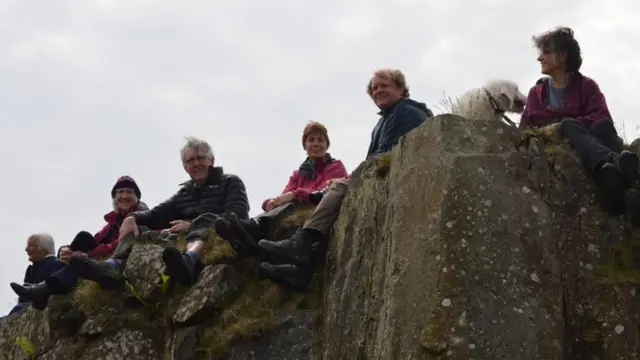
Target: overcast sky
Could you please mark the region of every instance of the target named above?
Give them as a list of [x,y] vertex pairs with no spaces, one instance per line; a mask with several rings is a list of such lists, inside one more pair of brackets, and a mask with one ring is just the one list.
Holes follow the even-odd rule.
[[372,72],[379,67],[396,67],[405,71],[413,97],[433,108],[446,95],[455,96],[492,78],[514,79],[525,93],[541,75],[530,36],[560,24],[574,27],[585,57],[582,72],[598,81],[620,130],[623,123],[628,141],[637,134],[640,67],[637,46],[640,42],[640,3],[633,0],[600,1],[588,0],[547,1],[453,0],[440,2],[396,0],[254,1],[80,0],[59,2],[3,0],[0,15],[0,160],[4,166],[0,180],[0,214],[2,271],[0,275],[0,312],[7,313],[17,298],[7,284],[11,281],[22,282],[27,261],[23,250],[27,235],[34,232],[51,232],[58,246],[69,242],[79,230],[97,231],[104,224],[103,215],[111,209],[110,190],[117,177],[126,174],[136,178],[142,191],[142,199],[152,206],[172,195],[186,178],[178,155],[184,136],[195,135],[212,143],[217,164],[245,179],[254,216],[265,198],[278,195],[305,155],[301,146],[301,131],[308,120],[322,121],[328,127],[332,145],[329,151],[351,171],[363,160],[378,112],[364,91]]

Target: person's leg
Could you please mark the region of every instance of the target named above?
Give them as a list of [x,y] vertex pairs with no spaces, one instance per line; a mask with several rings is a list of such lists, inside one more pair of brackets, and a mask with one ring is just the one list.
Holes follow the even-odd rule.
[[[100,261],[84,257],[72,257],[69,261],[68,265],[74,269],[79,277],[96,282],[102,287],[106,289],[111,289],[116,288],[122,285],[122,281],[121,274],[124,269],[127,260],[135,244],[136,240],[132,233],[121,238],[114,252],[110,258],[104,261]],[[141,233],[147,229],[140,228]]]
[[303,227],[296,232],[291,238],[279,241],[275,241],[261,240],[258,244],[259,247],[270,254],[289,261],[295,264],[306,265],[311,261],[312,246],[316,241],[320,241],[327,237],[333,225],[339,214],[341,204],[347,192],[350,181],[349,179],[340,179],[333,182],[324,196],[318,205],[315,211],[305,223]]
[[622,145],[619,141],[619,138],[616,130],[611,120],[601,120],[593,123],[589,126],[589,130],[600,140],[602,144],[612,151],[618,154],[622,152]]
[[75,269],[69,266],[65,266],[51,275],[43,282],[37,284],[27,285],[22,285],[15,283],[10,283],[11,287],[18,296],[25,301],[32,303],[35,309],[44,309],[47,305],[48,299],[51,295],[66,294],[72,291],[77,282],[78,278]]
[[615,160],[615,164],[620,172],[624,175],[626,179],[625,188],[629,188],[635,180],[637,176],[640,160],[636,154],[632,152],[623,149],[623,144],[622,140],[618,135],[612,121],[608,120],[600,120],[592,124],[589,129],[602,143],[604,145],[616,154],[619,154]]
[[266,237],[276,224],[293,212],[295,207],[293,203],[286,203],[266,212],[261,214],[251,219],[241,219],[236,216],[222,217],[218,218],[215,222],[216,233],[221,237],[229,242],[237,253],[241,255],[251,255],[256,248],[258,241]]
[[202,267],[201,257],[205,242],[207,240],[209,229],[213,227],[215,222],[220,217],[216,214],[210,213],[206,213],[200,215],[191,222],[191,226],[185,238],[186,243],[184,252],[170,246],[164,249],[163,254],[163,260],[166,266],[166,271],[172,279],[183,285],[189,286],[196,282],[198,274]]
[[73,240],[70,245],[70,249],[73,251],[77,251],[81,252],[88,253],[94,249],[97,245],[95,239],[93,235],[86,231],[80,231]]
[[624,191],[626,180],[619,168],[619,156],[610,149],[606,147],[598,137],[586,126],[582,123],[573,119],[564,119],[560,125],[560,133],[569,138],[572,145],[581,158],[586,168],[592,173],[599,188],[606,193],[610,201],[611,208],[607,210],[616,215],[621,214],[625,212]]
[[567,118],[562,121],[560,125],[560,133],[570,139],[572,145],[583,161],[585,165],[590,171],[595,172],[599,171],[601,167],[607,163],[613,163],[616,155],[612,150],[608,148],[591,132],[589,128],[582,123],[574,119]]

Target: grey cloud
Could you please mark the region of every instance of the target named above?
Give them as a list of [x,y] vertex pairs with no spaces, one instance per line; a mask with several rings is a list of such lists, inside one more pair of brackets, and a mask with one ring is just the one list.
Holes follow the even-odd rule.
[[[638,16],[637,9],[622,13],[599,2],[508,2],[503,0],[475,3],[460,0],[447,2],[397,1],[300,2],[284,1],[77,1],[32,3],[16,0],[6,1],[0,16],[0,115],[2,121],[0,161],[3,165],[0,196],[4,265],[0,285],[22,280],[26,260],[22,253],[27,234],[37,231],[52,232],[59,246],[69,241],[78,230],[98,231],[110,206],[109,191],[118,175],[129,174],[139,182],[145,201],[151,206],[171,195],[185,178],[177,153],[185,135],[197,135],[213,143],[219,165],[245,179],[254,215],[258,213],[261,201],[280,192],[291,173],[305,157],[300,145],[301,130],[307,120],[323,121],[329,128],[333,155],[343,160],[349,169],[355,168],[364,157],[377,111],[365,93],[365,86],[374,68],[399,67],[405,71],[414,97],[432,106],[442,98],[442,91],[453,97],[493,76],[514,79],[526,91],[540,75],[530,40],[532,34],[561,23],[574,26],[585,51],[585,73],[598,81],[607,94],[614,116],[626,119],[627,128],[636,126],[634,97],[638,86],[632,80],[639,71],[634,59],[637,36],[627,30],[635,26],[625,19]],[[7,286],[0,301],[7,311],[15,298]],[[605,33],[597,24],[605,24],[616,32]],[[615,55],[616,67],[611,65],[610,51]],[[615,42],[606,38],[614,34],[621,37]],[[634,9],[616,2],[616,8]]]

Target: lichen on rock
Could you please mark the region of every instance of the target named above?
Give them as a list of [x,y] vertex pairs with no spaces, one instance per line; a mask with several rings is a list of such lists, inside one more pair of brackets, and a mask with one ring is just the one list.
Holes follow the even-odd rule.
[[[597,359],[640,359],[640,329],[636,324],[640,314],[636,297],[640,280],[640,186],[635,186],[627,192],[628,213],[619,219],[606,215],[606,199],[599,193],[569,143],[554,132],[516,129],[499,122],[471,121],[449,114],[433,118],[404,137],[389,154],[363,162],[354,172],[324,260],[316,264],[307,292],[297,293],[256,276],[256,267],[264,258],[238,258],[230,245],[211,230],[204,255],[206,266],[197,284],[189,288],[164,283],[160,254],[163,246],[183,247],[183,239],[162,244],[149,239],[135,245],[125,273],[129,286],[106,292],[90,282],[82,281],[73,295],[52,297],[49,309],[42,312],[31,309],[8,317],[0,327],[0,360],[6,353],[9,359],[127,359],[371,359],[520,359],[524,360]],[[268,238],[281,239],[291,235],[310,215],[314,208],[299,208],[272,231]],[[640,153],[638,140],[626,148]]]
[[[7,318],[5,323],[0,325],[0,354],[8,354],[8,359],[30,359],[36,356],[43,359],[194,359],[198,358],[217,359],[251,349],[254,339],[263,338],[256,346],[271,348],[264,341],[271,331],[281,331],[289,325],[287,314],[299,311],[315,311],[307,306],[319,306],[318,281],[314,280],[309,294],[295,294],[267,280],[258,279],[254,272],[259,259],[239,259],[229,244],[217,236],[212,228],[205,248],[204,269],[197,283],[189,288],[171,284],[167,288],[163,282],[164,266],[161,259],[162,249],[166,246],[183,247],[184,240],[164,241],[145,235],[137,239],[123,274],[125,281],[121,289],[106,291],[92,281],[81,280],[73,294],[51,297],[47,310],[39,311],[32,308]],[[277,225],[271,236],[276,239],[288,236],[305,221],[313,209],[301,207]],[[298,318],[309,322],[308,327],[313,327],[313,320],[307,316]],[[305,341],[311,347],[312,339],[309,332],[302,332],[308,337]],[[232,352],[235,346],[240,346],[242,350]],[[275,341],[282,341],[282,337],[274,336]]]
[[624,273],[619,260],[622,250],[637,241],[633,207],[625,219],[612,218],[604,212],[600,197],[577,155],[565,140],[535,131],[523,132],[498,122],[471,121],[445,114],[434,118],[412,132],[391,153],[391,169],[385,178],[377,177],[375,164],[362,164],[344,201],[326,264],[322,356],[326,359],[406,359],[582,359],[585,353],[598,354],[598,359],[638,358],[638,327],[633,325],[639,314],[635,300],[636,279],[618,276],[614,284],[596,270],[614,260],[611,273]]

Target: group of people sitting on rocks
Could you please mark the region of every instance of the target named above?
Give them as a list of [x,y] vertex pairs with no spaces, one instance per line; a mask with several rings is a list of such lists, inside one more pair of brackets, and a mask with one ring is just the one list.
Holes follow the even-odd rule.
[[[81,277],[96,282],[105,289],[112,289],[123,284],[122,273],[132,248],[141,236],[167,239],[184,235],[186,244],[183,250],[168,245],[161,255],[171,280],[187,286],[194,284],[203,266],[202,256],[209,229],[214,228],[217,234],[231,245],[239,256],[253,256],[260,252],[268,261],[259,264],[259,273],[277,283],[302,290],[307,284],[314,258],[314,244],[326,244],[351,180],[342,162],[328,154],[330,142],[327,130],[321,123],[311,122],[303,130],[302,145],[308,156],[293,174],[281,194],[262,203],[263,214],[249,218],[249,204],[245,186],[240,177],[226,173],[215,162],[213,150],[206,141],[190,137],[180,153],[183,166],[190,179],[170,198],[150,209],[141,200],[141,191],[133,178],[126,176],[119,178],[111,190],[114,209],[105,215],[106,225],[95,235],[82,231],[56,254],[53,238],[47,234],[36,234],[28,237],[26,251],[32,264],[27,270],[23,284],[10,283],[20,298],[12,313],[30,304],[39,309],[45,308],[50,295],[70,293]],[[542,73],[546,75],[531,88],[520,123],[520,128],[541,128],[540,132],[558,132],[568,138],[600,186],[616,200],[632,184],[637,173],[638,157],[633,153],[624,151],[608,110],[605,99],[596,82],[578,72],[582,62],[579,45],[570,28],[557,28],[534,38]],[[433,116],[432,111],[424,104],[411,99],[404,73],[396,69],[381,69],[374,73],[367,86],[367,93],[379,109],[380,117],[372,132],[367,158],[380,159],[381,155],[391,150],[398,140]],[[314,212],[290,238],[277,241],[265,239],[274,225],[300,204],[316,205]],[[624,212],[624,198],[615,211]]]

